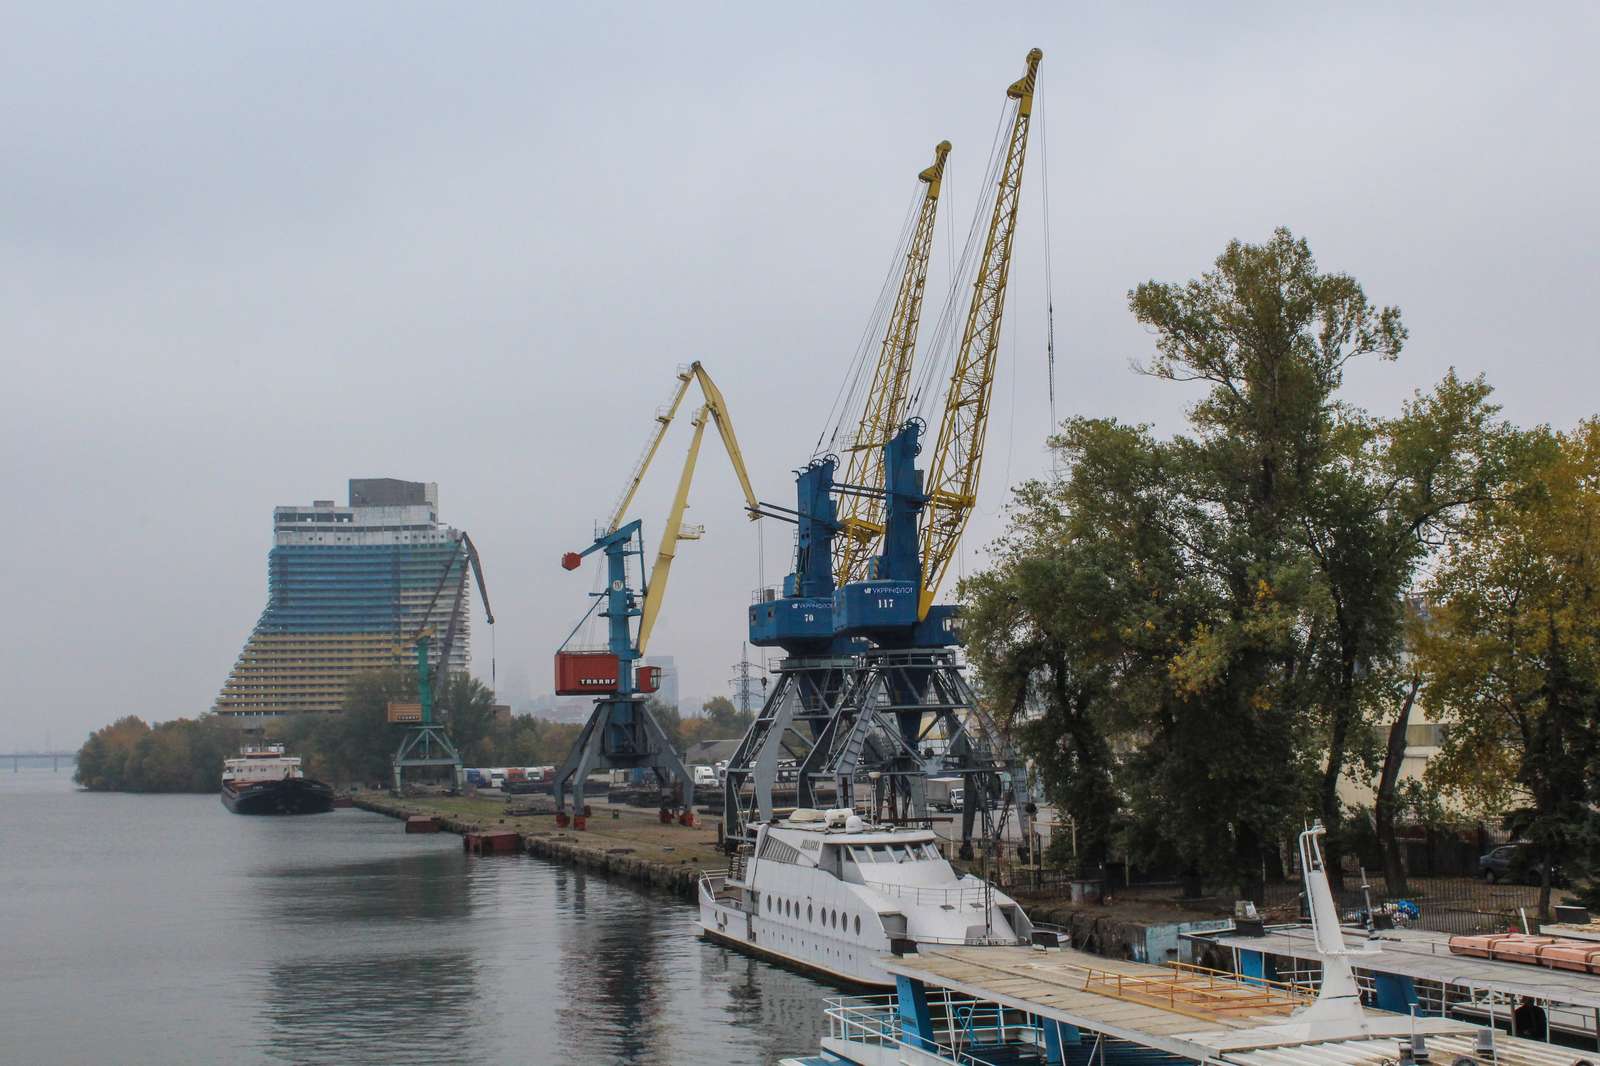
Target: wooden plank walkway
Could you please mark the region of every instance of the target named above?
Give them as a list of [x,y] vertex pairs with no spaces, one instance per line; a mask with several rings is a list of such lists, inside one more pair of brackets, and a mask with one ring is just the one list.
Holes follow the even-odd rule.
[[1213,1040],[1230,1031],[1282,1020],[1282,1013],[1209,1017],[1204,1020],[1157,1005],[1103,994],[1086,988],[1093,973],[1119,973],[1131,978],[1157,980],[1172,977],[1173,969],[1088,955],[1071,949],[1043,952],[1024,947],[938,948],[925,946],[918,954],[883,959],[888,971],[1086,1029],[1193,1059],[1206,1059]]

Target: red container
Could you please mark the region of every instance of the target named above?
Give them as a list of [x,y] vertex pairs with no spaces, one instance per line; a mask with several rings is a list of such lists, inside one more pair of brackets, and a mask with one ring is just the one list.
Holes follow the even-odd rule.
[[619,677],[619,661],[617,656],[605,651],[580,651],[576,652],[558,652],[555,657],[556,694],[563,695],[603,694],[616,691]]
[[405,822],[405,832],[409,834],[418,833],[438,833],[440,828],[439,822],[435,817],[424,815],[410,815]]
[[[619,683],[620,666],[618,657],[608,652],[600,651],[577,651],[573,652],[558,652],[555,657],[556,695],[607,694],[617,692]],[[635,691],[644,694],[655,693],[659,687],[662,671],[657,667],[641,666],[636,668]]]

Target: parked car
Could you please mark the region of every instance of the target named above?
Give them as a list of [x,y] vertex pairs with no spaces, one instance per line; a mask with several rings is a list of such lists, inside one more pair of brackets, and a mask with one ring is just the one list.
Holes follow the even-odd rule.
[[[1526,842],[1515,842],[1494,848],[1479,858],[1480,875],[1489,883],[1507,882],[1537,885],[1542,882],[1543,866],[1534,859],[1531,844]],[[1565,881],[1560,868],[1558,864],[1552,868],[1550,881],[1554,885],[1560,885]]]
[[694,784],[697,788],[702,787],[713,788],[718,785],[717,773],[712,766],[704,765],[695,765],[688,768],[692,775]]

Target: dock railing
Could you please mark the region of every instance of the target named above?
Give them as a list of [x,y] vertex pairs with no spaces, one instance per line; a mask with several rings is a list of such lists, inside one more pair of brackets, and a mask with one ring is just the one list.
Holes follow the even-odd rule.
[[1043,1031],[1029,1014],[944,989],[929,989],[927,993],[931,1031],[925,1034],[906,1032],[898,1010],[898,998],[895,994],[828,998],[826,1011],[831,1039],[867,1046],[913,1049],[962,1066],[986,1066],[990,1060],[977,1053],[1008,1042],[1043,1047]]
[[729,877],[729,871],[702,871],[699,880],[699,885],[702,892],[713,900],[721,898],[722,891]]

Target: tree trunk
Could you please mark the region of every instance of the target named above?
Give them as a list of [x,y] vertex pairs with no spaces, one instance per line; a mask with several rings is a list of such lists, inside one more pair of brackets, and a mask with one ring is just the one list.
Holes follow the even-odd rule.
[[1332,708],[1327,761],[1320,787],[1321,818],[1326,829],[1323,848],[1330,887],[1336,891],[1344,887],[1343,865],[1342,806],[1338,794],[1338,784],[1341,776],[1351,723],[1355,715],[1355,661],[1348,653],[1342,656],[1339,684]]
[[1237,832],[1235,849],[1240,871],[1239,888],[1240,897],[1254,902],[1259,907],[1264,904],[1264,886],[1261,874],[1262,851],[1260,838],[1252,827],[1241,826]]
[[1395,813],[1398,779],[1404,758],[1409,720],[1421,683],[1420,675],[1413,675],[1408,691],[1389,731],[1385,756],[1380,775],[1375,802],[1376,831],[1382,853],[1385,878],[1390,895],[1403,895],[1409,892],[1403,858],[1395,833]]

